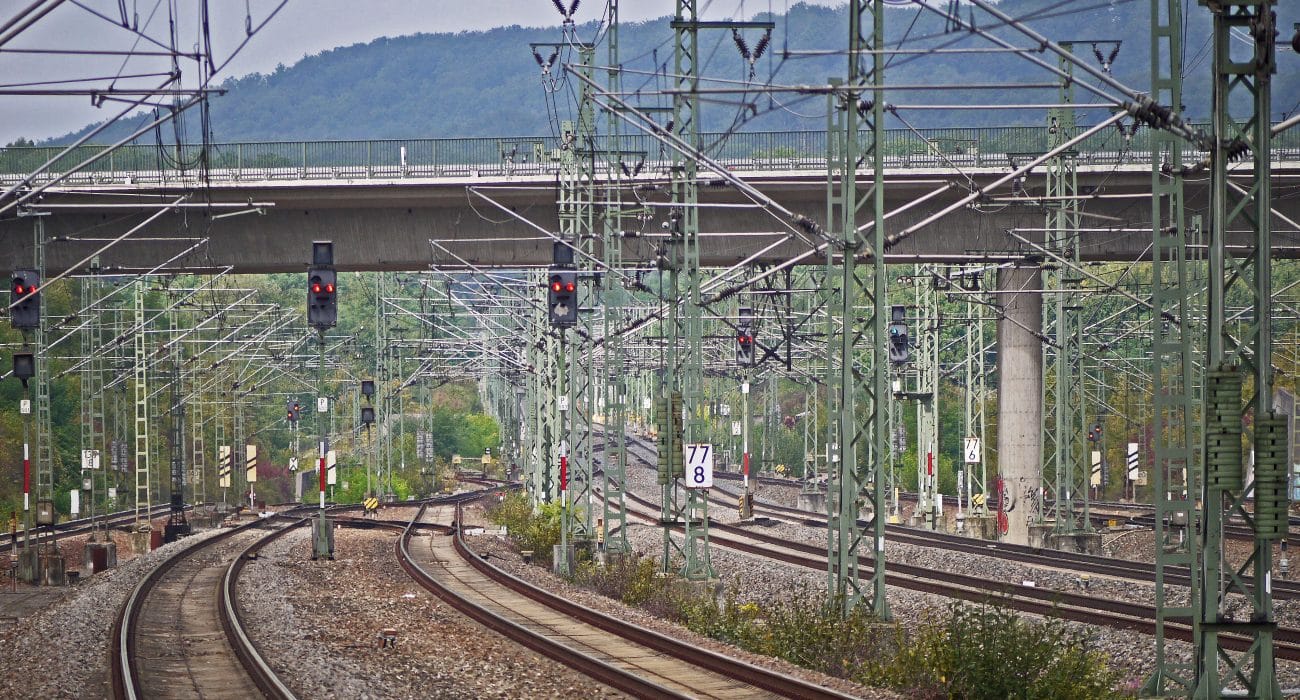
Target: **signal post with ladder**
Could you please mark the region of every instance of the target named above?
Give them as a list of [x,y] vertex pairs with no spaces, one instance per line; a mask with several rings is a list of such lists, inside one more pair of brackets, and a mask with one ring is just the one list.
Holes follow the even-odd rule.
[[320,434],[318,458],[319,508],[318,517],[313,526],[313,559],[334,559],[333,523],[325,515],[328,443],[326,415],[329,410],[329,401],[325,394],[323,379],[325,356],[325,331],[337,324],[337,275],[334,265],[332,241],[314,241],[313,246],[312,264],[308,271],[307,288],[308,321],[317,330],[319,350],[317,372],[318,397],[317,402],[318,429]]

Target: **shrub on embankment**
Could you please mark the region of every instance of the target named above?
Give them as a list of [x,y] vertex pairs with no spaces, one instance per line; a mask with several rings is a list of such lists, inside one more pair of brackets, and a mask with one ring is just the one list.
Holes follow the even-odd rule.
[[[734,584],[721,599],[686,584],[676,576],[662,574],[657,558],[633,556],[613,559],[608,566],[585,560],[576,567],[573,583],[683,625],[701,635],[867,686],[894,688],[907,698],[970,700],[1100,700],[1125,697],[1119,673],[1110,667],[1108,658],[1091,643],[1087,633],[1060,620],[1030,620],[995,604],[954,603],[930,610],[914,628],[881,622],[860,605],[847,615],[821,592],[799,588],[769,602],[739,602]],[[559,543],[561,510],[557,504],[546,504],[535,510],[523,494],[512,494],[488,513],[494,522],[504,525],[518,548],[533,550],[536,564],[549,564],[552,545]]]

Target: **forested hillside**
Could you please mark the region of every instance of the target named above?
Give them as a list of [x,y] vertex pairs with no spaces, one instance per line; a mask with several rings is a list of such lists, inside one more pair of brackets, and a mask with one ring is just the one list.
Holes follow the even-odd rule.
[[[567,112],[577,86],[553,79],[564,61],[577,61],[574,51],[562,52],[551,79],[544,79],[528,44],[561,40],[560,29],[511,26],[488,31],[403,36],[333,49],[271,72],[227,79],[225,96],[212,100],[212,134],[217,141],[530,135],[548,133],[548,102]],[[1014,17],[1030,16],[1032,28],[1056,40],[1079,40],[1076,50],[1095,65],[1094,40],[1122,40],[1111,69],[1117,79],[1139,91],[1149,88],[1149,3],[1123,0],[1095,3],[1043,3],[1038,0],[1003,0],[999,6]],[[845,10],[799,4],[774,19],[777,26],[768,49],[756,63],[753,83],[818,84],[845,72],[843,56],[797,56],[794,52],[837,49],[846,44]],[[1052,75],[1023,58],[1005,54],[935,56],[896,55],[889,61],[889,84],[967,85],[997,83],[1052,83]],[[705,128],[720,129],[738,121],[748,130],[824,129],[825,97],[788,93],[743,96],[756,108],[748,112],[724,103],[708,106]],[[662,73],[672,67],[671,32],[666,18],[622,26],[621,64],[630,71],[623,88],[648,93],[668,86]],[[962,31],[946,31],[942,16],[912,7],[887,9],[889,46],[906,39],[906,48],[992,46],[988,41]],[[1184,65],[1188,76],[1187,112],[1196,119],[1208,115],[1209,13],[1195,3],[1189,3]],[[1300,104],[1300,60],[1289,48],[1292,23],[1300,20],[1300,3],[1283,3],[1278,7],[1281,47],[1273,101],[1275,120]],[[900,105],[1055,101],[1055,88],[1009,92],[983,90],[893,91],[886,100]],[[939,110],[905,110],[900,114],[914,126],[1042,124],[1043,110]],[[708,30],[701,32],[701,51],[708,76],[746,82],[750,72],[729,31]],[[1030,45],[1024,37],[1004,27],[995,32],[1020,46]],[[580,39],[595,39],[600,28],[589,24],[577,28]],[[98,138],[110,141],[139,120],[130,120]],[[748,48],[755,48],[762,34],[752,30],[744,37]],[[667,104],[665,98],[643,96],[641,104]],[[1107,59],[1112,49],[1103,43],[1095,48]],[[987,15],[976,13],[977,23],[991,24]],[[1034,55],[1055,66],[1055,57]],[[1093,99],[1080,89],[1079,102]],[[903,126],[891,116],[889,127]],[[1098,111],[1081,112],[1084,119]]]

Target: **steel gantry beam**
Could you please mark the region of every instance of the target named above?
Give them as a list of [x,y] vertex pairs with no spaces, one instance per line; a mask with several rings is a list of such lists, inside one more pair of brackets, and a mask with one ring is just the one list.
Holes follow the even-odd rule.
[[[838,247],[829,256],[826,284],[828,295],[827,405],[830,485],[828,492],[828,594],[846,614],[866,598],[875,616],[890,618],[885,586],[884,527],[885,484],[881,467],[888,438],[888,397],[890,392],[885,327],[886,293],[882,130],[884,117],[884,52],[875,50],[884,47],[884,0],[852,0],[848,7],[848,78],[831,92],[829,110],[828,149],[828,232]],[[869,584],[859,580],[858,556],[865,538],[875,558]],[[864,495],[871,505],[872,520],[865,533],[857,524]],[[860,165],[869,171],[872,185],[865,195],[859,191],[857,172]],[[871,220],[864,233],[859,231],[859,210],[867,206]],[[872,61],[869,71],[863,64]]]
[[[92,311],[80,329],[81,351],[84,360],[80,373],[81,396],[80,415],[81,449],[84,455],[98,452],[100,457],[100,469],[84,470],[85,464],[83,459],[82,479],[90,481],[90,515],[94,517],[97,489],[96,480],[102,473],[104,494],[108,486],[107,475],[110,470],[105,439],[105,400],[103,388],[103,373],[104,355],[98,351],[102,343],[103,312]],[[81,279],[80,288],[82,309],[89,309],[96,301],[101,290],[98,264],[92,264],[89,275]],[[92,533],[92,541],[98,538],[98,531]]]
[[[561,244],[570,248],[579,284],[574,298],[578,305],[577,324],[573,329],[557,328],[567,362],[563,411],[566,467],[561,538],[566,558],[571,546],[589,546],[595,542],[592,481],[594,471],[593,422],[596,407],[594,373],[597,360],[594,351],[595,266],[595,201],[598,195],[594,169],[596,154],[594,107],[591,96],[592,61],[596,47],[575,41],[579,63],[573,69],[585,78],[579,86],[576,120],[561,123],[560,178],[558,208]],[[573,561],[556,562],[558,570],[572,571]]]
[[919,266],[912,278],[916,304],[915,328],[917,332],[916,354],[912,361],[912,371],[906,373],[910,380],[905,397],[916,402],[917,433],[916,450],[916,480],[918,492],[917,505],[912,517],[913,522],[927,529],[937,529],[939,513],[938,462],[939,427],[938,414],[939,342],[940,327],[938,293],[936,286],[941,280],[936,271],[926,266]]
[[[1213,66],[1209,248],[1209,285],[1204,416],[1204,479],[1199,489],[1205,506],[1197,533],[1200,559],[1195,579],[1200,596],[1194,618],[1197,676],[1195,698],[1217,698],[1230,688],[1243,689],[1247,697],[1281,697],[1274,662],[1273,636],[1276,629],[1271,584],[1274,543],[1287,534],[1287,420],[1273,411],[1274,394],[1271,235],[1270,127],[1272,75],[1276,72],[1276,18],[1273,0],[1200,0],[1213,16]],[[1250,555],[1241,563],[1225,558],[1223,528],[1227,518],[1237,515],[1253,533]],[[1229,187],[1229,169],[1234,161],[1248,165],[1252,177],[1242,193]],[[1226,243],[1230,230],[1253,231],[1253,248],[1238,256]],[[1249,300],[1250,314],[1234,324],[1225,314],[1228,298]],[[1246,652],[1234,652],[1222,644],[1221,633],[1236,633],[1253,640]],[[1254,449],[1254,479],[1248,478],[1243,450],[1243,436]],[[1240,617],[1232,612],[1229,595],[1240,594],[1249,607]],[[1233,48],[1242,31],[1253,46],[1249,54]],[[1242,435],[1245,420],[1249,420],[1253,434]]]
[[134,485],[133,495],[134,503],[134,532],[147,533],[152,529],[148,512],[151,504],[150,463],[150,417],[148,394],[148,360],[145,328],[146,322],[144,301],[146,282],[142,279],[133,282],[134,324],[133,351],[134,433],[135,454]]
[[[963,394],[963,427],[966,440],[963,451],[961,484],[958,489],[964,492],[972,520],[979,522],[988,516],[987,479],[986,408],[988,399],[987,376],[985,365],[985,304],[972,292],[965,300],[965,348]],[[963,287],[974,293],[983,282],[982,272],[977,268],[968,268],[962,272]],[[980,535],[990,531],[981,526]]]
[[[604,406],[604,452],[602,486],[602,517],[599,537],[607,554],[624,555],[631,551],[627,536],[626,487],[629,384],[623,338],[618,331],[625,321],[624,314],[628,291],[615,275],[606,275],[600,293],[604,361],[601,375]],[[604,207],[601,218],[603,263],[607,270],[621,270],[623,266],[621,238],[625,213],[622,198],[623,153],[620,120],[613,113],[607,113],[607,167],[613,182],[605,185]],[[619,67],[619,0],[607,0],[607,65]],[[610,69],[607,73],[608,92],[616,94],[621,93],[621,72]]]
[[[668,468],[661,473],[663,545],[662,568],[671,571],[675,551],[683,557],[680,574],[690,580],[706,580],[715,577],[708,545],[708,498],[698,489],[686,489],[684,505],[679,506],[679,464],[683,463],[685,445],[697,442],[706,432],[703,400],[701,278],[699,254],[698,163],[694,158],[675,149],[671,172],[671,205],[662,268],[661,301],[667,305],[664,328],[664,353],[658,398],[661,429],[659,449]],[[674,34],[674,64],[672,107],[673,133],[693,149],[700,149],[699,98],[699,19],[696,0],[677,0],[672,27]],[[672,529],[680,522],[684,530],[684,541],[679,545],[673,540]],[[675,428],[679,420],[684,428],[680,434]]]
[[[1053,469],[1051,477],[1044,476],[1044,489],[1054,493],[1053,531],[1067,536],[1092,530],[1088,516],[1088,487],[1089,471],[1082,462],[1087,456],[1082,444],[1087,418],[1083,400],[1082,353],[1082,317],[1079,228],[1079,201],[1077,197],[1077,154],[1072,150],[1065,150],[1047,160],[1044,204],[1047,209],[1044,246],[1064,261],[1045,266],[1042,278],[1044,289],[1052,293],[1052,298],[1043,302],[1043,332],[1049,341],[1043,344],[1044,391],[1043,432],[1044,456]],[[1051,109],[1048,116],[1049,149],[1057,149],[1075,134],[1074,96],[1073,62],[1061,54],[1057,64],[1064,78],[1058,90],[1058,107]],[[1073,52],[1073,43],[1062,43],[1065,52]],[[1048,513],[1040,511],[1039,518],[1045,518]]]
[[[1195,660],[1180,660],[1167,650],[1167,624],[1171,621],[1191,621],[1200,606],[1201,588],[1193,583],[1186,599],[1166,587],[1165,579],[1170,568],[1194,570],[1198,559],[1198,537],[1187,536],[1198,529],[1201,513],[1196,503],[1200,473],[1194,446],[1194,343],[1190,320],[1192,281],[1189,277],[1183,183],[1183,138],[1157,129],[1152,134],[1152,202],[1151,345],[1153,487],[1155,556],[1156,627],[1153,672],[1143,689],[1146,694],[1160,697],[1174,692],[1189,696],[1196,684]],[[1151,0],[1151,97],[1159,104],[1182,110],[1183,0]]]

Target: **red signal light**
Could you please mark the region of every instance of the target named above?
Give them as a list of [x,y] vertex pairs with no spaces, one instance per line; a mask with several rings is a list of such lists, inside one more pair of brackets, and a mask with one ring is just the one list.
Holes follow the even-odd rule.
[[573,282],[570,282],[565,285],[565,291],[570,293],[575,291],[576,287]]
[[335,285],[331,283],[327,283],[325,289],[326,292],[331,294],[335,292]]
[[311,287],[311,291],[316,294],[320,293],[322,288],[319,283],[313,283]]
[[552,282],[550,286],[551,290],[552,291],[557,293],[563,290],[562,284],[558,280]]
[[20,284],[15,285],[14,293],[20,295],[24,293],[24,285]]

